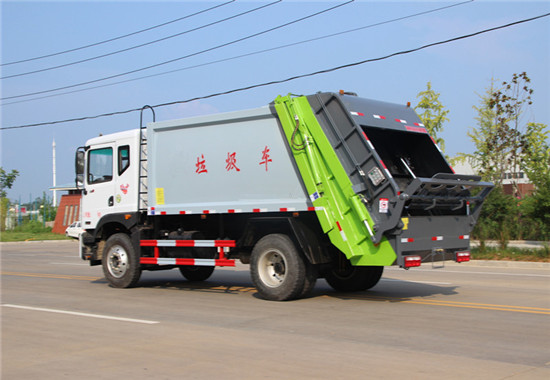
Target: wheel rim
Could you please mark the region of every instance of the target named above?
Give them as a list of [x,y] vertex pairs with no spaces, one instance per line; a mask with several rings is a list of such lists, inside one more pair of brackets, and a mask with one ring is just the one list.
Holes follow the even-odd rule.
[[124,276],[128,269],[128,255],[125,249],[119,245],[115,245],[109,250],[108,255],[108,259],[107,264],[109,272],[112,276],[116,278],[120,278]]
[[284,282],[286,275],[286,261],[284,256],[279,250],[271,250],[264,253],[260,258],[258,264],[258,273],[260,278],[264,284],[270,287],[278,287]]

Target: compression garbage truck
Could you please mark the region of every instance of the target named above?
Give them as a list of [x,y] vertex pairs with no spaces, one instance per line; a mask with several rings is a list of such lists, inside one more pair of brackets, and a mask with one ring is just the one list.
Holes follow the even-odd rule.
[[111,286],[121,288],[136,286],[143,270],[164,270],[177,268],[188,281],[205,281],[217,266],[235,266],[236,260],[249,265],[252,281],[262,299],[282,301],[303,297],[313,288],[318,278],[324,278],[337,291],[361,291],[373,287],[381,278],[384,266],[417,267],[424,263],[440,266],[445,260],[470,261],[469,240],[483,202],[493,186],[476,176],[455,174],[411,106],[365,99],[342,91],[338,93],[319,93],[307,96],[279,96],[270,105],[260,108],[177,120],[153,122],[134,130],[92,138],[76,151],[77,187],[82,190],[81,219],[85,232],[79,236],[80,257],[94,265],[102,265],[105,277]]

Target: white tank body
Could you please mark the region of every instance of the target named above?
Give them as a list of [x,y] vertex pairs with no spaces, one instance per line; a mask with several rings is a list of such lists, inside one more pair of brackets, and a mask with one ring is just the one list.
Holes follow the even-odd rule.
[[170,121],[149,123],[147,132],[148,200],[148,212],[153,215],[174,214],[303,211],[312,206],[290,152],[277,118],[267,106],[256,109]]

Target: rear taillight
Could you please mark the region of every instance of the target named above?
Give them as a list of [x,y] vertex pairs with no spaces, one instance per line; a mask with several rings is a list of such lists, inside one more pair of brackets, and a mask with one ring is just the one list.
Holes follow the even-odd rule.
[[461,251],[463,252],[456,252],[456,262],[466,262],[470,261],[470,252],[466,251]]
[[418,267],[422,264],[421,263],[422,260],[420,256],[405,256],[404,259],[404,267],[407,268],[414,267]]

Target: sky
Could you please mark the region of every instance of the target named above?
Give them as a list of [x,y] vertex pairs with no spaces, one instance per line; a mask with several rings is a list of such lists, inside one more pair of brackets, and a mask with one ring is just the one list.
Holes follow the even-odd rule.
[[[369,59],[381,57],[544,14],[550,12],[550,1],[352,1],[234,1],[215,1],[93,1],[1,1],[0,119],[2,128],[91,116],[190,99],[311,73]],[[550,16],[530,22],[374,62],[276,84],[181,104],[155,108],[157,121],[267,106],[279,95],[345,90],[357,93],[361,97],[415,106],[418,102],[417,94],[430,82],[449,112],[442,135],[448,156],[474,152],[474,146],[467,134],[476,124],[474,108],[493,80],[496,85],[511,80],[513,73],[526,72],[531,79],[534,103],[524,114],[523,121],[550,124]],[[1,157],[0,166],[8,172],[15,168],[20,174],[8,195],[11,200],[27,202],[43,195],[53,184],[52,142],[56,143],[56,179],[58,185],[74,182],[74,152],[89,138],[139,127],[140,113],[132,113],[43,126],[0,130]],[[178,19],[184,19],[106,43],[95,44]],[[94,44],[90,47],[25,62],[13,63]],[[141,47],[129,48],[159,39],[165,40]],[[150,113],[145,113],[143,121],[150,122]]]

